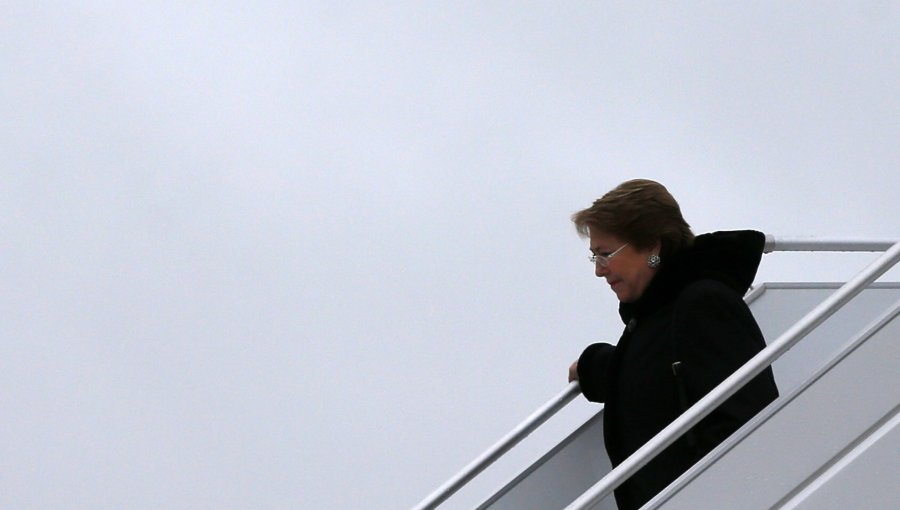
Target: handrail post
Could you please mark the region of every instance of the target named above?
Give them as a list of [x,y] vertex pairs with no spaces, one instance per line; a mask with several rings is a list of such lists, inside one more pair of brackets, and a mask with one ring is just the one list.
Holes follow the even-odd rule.
[[768,346],[722,382],[579,497],[564,510],[586,510],[597,503],[716,408],[767,367],[785,352],[900,260],[900,242],[896,242],[882,255],[816,307]]

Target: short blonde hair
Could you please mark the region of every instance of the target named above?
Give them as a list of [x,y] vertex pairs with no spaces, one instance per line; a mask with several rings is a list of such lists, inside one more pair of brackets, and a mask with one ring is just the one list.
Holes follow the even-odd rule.
[[683,217],[678,203],[663,185],[655,181],[644,179],[634,179],[622,183],[594,202],[592,206],[573,214],[572,219],[579,234],[584,237],[589,237],[591,228],[617,237],[639,249],[651,248],[658,240],[661,244],[660,257],[677,253],[693,244],[694,236],[688,224]]

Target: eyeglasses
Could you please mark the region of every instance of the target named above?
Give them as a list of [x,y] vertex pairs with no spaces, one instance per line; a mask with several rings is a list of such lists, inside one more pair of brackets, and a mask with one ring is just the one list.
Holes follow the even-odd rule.
[[596,265],[597,263],[602,267],[608,267],[610,259],[611,259],[616,255],[624,248],[629,244],[627,243],[607,255],[601,255],[595,254],[590,256],[589,260]]

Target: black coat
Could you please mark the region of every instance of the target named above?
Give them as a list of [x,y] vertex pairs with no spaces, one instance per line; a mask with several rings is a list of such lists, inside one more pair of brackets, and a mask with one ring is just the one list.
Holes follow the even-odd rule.
[[[620,304],[620,314],[626,326],[617,346],[601,343],[591,345],[580,356],[577,369],[582,392],[589,401],[604,402],[604,440],[612,465],[619,464],[733,372],[765,347],[763,336],[743,298],[755,276],[765,242],[763,234],[752,231],[719,232],[697,236],[693,247],[665,260],[638,302]],[[615,490],[619,510],[636,510],[778,396],[771,368],[768,368]],[[676,375],[671,365],[679,361]]]

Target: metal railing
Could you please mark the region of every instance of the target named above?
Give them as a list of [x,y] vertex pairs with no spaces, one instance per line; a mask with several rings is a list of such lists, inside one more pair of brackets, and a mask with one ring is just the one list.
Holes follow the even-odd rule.
[[[764,252],[785,251],[854,252],[886,252],[841,287],[773,342],[686,411],[569,505],[564,510],[586,510],[596,504],[721,404],[860,292],[900,260],[900,242],[889,240],[858,239],[852,240],[784,238],[767,235]],[[510,432],[418,504],[411,510],[433,510],[574,399],[580,392],[577,381],[571,383],[560,393],[538,409]]]
[[793,238],[781,237],[777,238],[771,235],[766,235],[766,241],[764,253],[770,253],[774,251],[805,251],[828,252],[881,252],[886,251],[896,244],[897,240],[875,239],[817,239],[797,237]]

